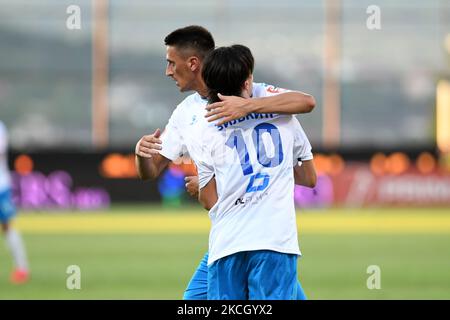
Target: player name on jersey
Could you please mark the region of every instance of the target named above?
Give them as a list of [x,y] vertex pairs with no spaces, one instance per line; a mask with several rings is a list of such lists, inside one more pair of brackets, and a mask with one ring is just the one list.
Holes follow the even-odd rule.
[[236,124],[239,123],[249,120],[254,119],[270,119],[275,117],[276,115],[277,114],[267,113],[261,113],[263,114],[257,113],[251,113],[244,117],[240,118],[236,120],[233,120],[229,122],[224,123],[223,125],[217,126],[218,131],[220,131]]

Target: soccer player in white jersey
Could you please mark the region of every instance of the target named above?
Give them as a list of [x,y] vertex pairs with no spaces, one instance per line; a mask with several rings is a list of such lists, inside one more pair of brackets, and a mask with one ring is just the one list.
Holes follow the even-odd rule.
[[10,282],[17,284],[21,284],[27,282],[29,278],[29,271],[25,248],[19,232],[12,227],[11,222],[16,213],[15,207],[12,201],[10,173],[8,169],[7,157],[8,145],[8,137],[5,125],[0,120],[0,221],[7,245],[13,257],[14,269],[11,275]]
[[[294,116],[280,116],[272,113],[262,114],[254,113],[221,125],[211,123],[203,126],[202,159],[197,163],[200,189],[199,200],[206,208],[210,209],[211,229],[209,240],[208,279],[208,299],[219,300],[251,300],[297,299],[297,257],[300,253],[298,242],[294,196],[294,170],[299,171],[309,170],[309,175],[316,177],[312,159],[311,146],[298,121]],[[209,90],[208,98],[211,103],[217,102],[218,93],[229,95],[241,95],[248,98],[252,95],[252,76],[254,60],[250,50],[241,44],[216,49],[205,58],[202,76]],[[297,166],[298,159],[302,160],[302,166]]]
[[[174,111],[162,136],[159,128],[152,134],[144,136],[136,143],[136,166],[140,177],[144,180],[157,178],[170,162],[175,160],[184,153],[188,153],[195,163],[202,158],[200,143],[202,136],[199,124],[206,121],[205,115],[211,115],[213,120],[224,116],[226,120],[232,120],[252,112],[272,112],[290,114],[295,114],[309,112],[314,108],[315,102],[312,96],[299,92],[290,92],[274,95],[276,89],[272,86],[255,83],[253,87],[253,99],[245,99],[241,97],[225,96],[223,101],[208,106],[211,110],[208,114],[205,109],[207,105],[207,88],[201,76],[202,64],[206,55],[214,49],[215,45],[213,37],[207,30],[199,26],[188,26],[174,31],[165,38],[167,66],[166,75],[174,80],[181,91],[195,91],[195,93],[189,96],[180,103]],[[184,294],[184,299],[206,299],[207,289],[207,264],[208,254],[205,254],[193,276]],[[198,182],[197,177],[188,177],[187,189],[195,195],[198,191]],[[299,297],[304,297],[303,292],[299,283]]]

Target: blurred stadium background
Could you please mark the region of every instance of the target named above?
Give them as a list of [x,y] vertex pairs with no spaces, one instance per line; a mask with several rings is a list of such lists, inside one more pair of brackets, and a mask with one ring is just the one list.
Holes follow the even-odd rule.
[[[0,118],[9,129],[11,150],[9,158],[14,184],[14,199],[19,209],[16,225],[23,232],[30,257],[32,280],[24,286],[9,285],[10,260],[4,247],[0,245],[0,299],[105,299],[179,299],[193,272],[207,248],[209,222],[206,213],[184,191],[183,177],[196,169],[182,160],[171,166],[157,182],[142,182],[137,179],[134,163],[134,145],[140,137],[164,126],[174,108],[185,97],[164,74],[166,62],[163,38],[172,30],[190,24],[201,24],[212,32],[218,46],[242,43],[251,47],[256,59],[255,81],[308,92],[316,97],[317,105],[312,113],[298,117],[313,145],[320,182],[313,190],[297,188],[295,198],[298,209],[299,239],[304,256],[299,263],[300,277],[307,295],[313,299],[450,299],[450,2],[445,0],[309,1],[284,0],[276,1],[194,0],[190,1],[46,0],[0,0]],[[82,273],[81,290],[68,290],[66,268],[70,265],[79,265]],[[72,5],[80,6],[81,29],[67,29],[67,8]],[[381,29],[370,30],[365,23],[371,14],[366,11],[371,4],[381,8]],[[369,290],[366,284],[370,265],[380,266],[381,289]]]

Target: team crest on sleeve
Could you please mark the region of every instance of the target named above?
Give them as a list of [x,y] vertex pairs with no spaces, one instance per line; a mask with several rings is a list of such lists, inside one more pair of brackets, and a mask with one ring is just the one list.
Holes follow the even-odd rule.
[[272,85],[267,85],[266,87],[266,91],[270,93],[275,94],[285,92],[288,90],[282,88],[276,87]]

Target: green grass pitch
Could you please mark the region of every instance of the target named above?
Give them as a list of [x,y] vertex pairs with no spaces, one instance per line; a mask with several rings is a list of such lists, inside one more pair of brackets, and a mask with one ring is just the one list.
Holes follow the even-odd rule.
[[[0,299],[180,299],[191,276],[207,248],[208,230],[193,232],[144,232],[132,232],[126,230],[122,232],[48,232],[29,229],[23,223],[23,234],[32,270],[32,278],[29,283],[19,286],[11,285],[8,280],[12,262],[4,245],[0,245]],[[450,299],[450,233],[445,231],[429,232],[410,232],[403,230],[387,232],[328,232],[300,231],[299,238],[303,255],[299,262],[299,277],[309,299]],[[91,216],[126,217],[128,213],[134,213],[133,220],[140,215],[145,216],[162,211],[154,207],[127,207],[104,212],[89,213]],[[81,269],[81,290],[66,289],[66,270],[69,265],[78,265]],[[378,265],[381,269],[381,289],[369,290],[366,285],[369,265]],[[319,213],[314,211],[299,213],[312,221],[319,215],[321,219],[346,214],[339,210],[329,209]],[[409,210],[384,209],[382,214],[398,216],[406,221],[410,215]],[[165,211],[167,215],[183,224],[185,212],[180,213]],[[355,210],[348,217],[350,222],[354,217],[372,215],[366,210]],[[37,221],[42,216],[49,218],[60,216],[54,213],[31,214]],[[412,214],[427,217],[429,209],[416,209]],[[447,220],[450,215],[449,209],[441,209],[438,214]],[[22,221],[31,215],[24,214],[17,221],[20,230]],[[192,211],[202,214],[202,210],[194,208]],[[76,216],[80,213],[71,213],[64,217]]]

